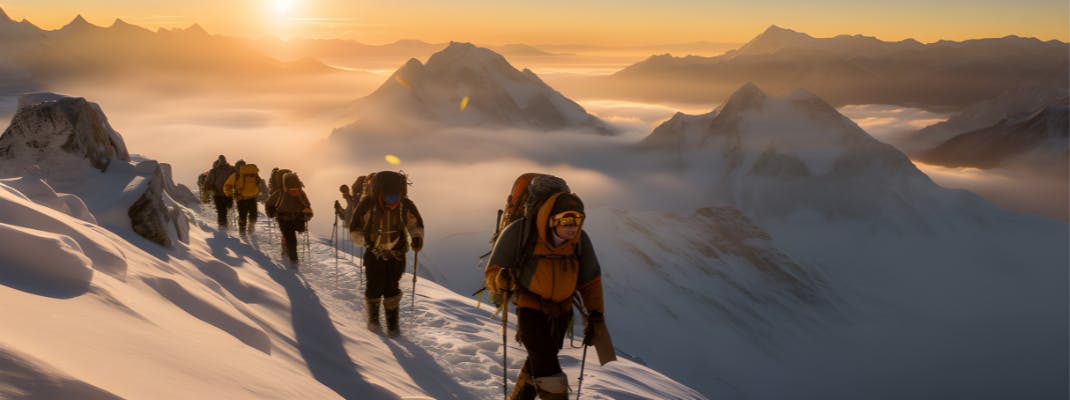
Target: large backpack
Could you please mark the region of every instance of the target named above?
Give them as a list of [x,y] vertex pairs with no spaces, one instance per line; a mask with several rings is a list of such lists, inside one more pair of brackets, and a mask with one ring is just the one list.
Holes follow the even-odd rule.
[[239,195],[243,194],[247,186],[256,187],[258,192],[259,192],[260,179],[258,174],[259,172],[258,167],[254,164],[250,164],[246,163],[236,170],[236,178],[234,184],[234,192]]
[[[404,228],[408,225],[408,216],[403,199],[407,199],[408,177],[403,172],[389,171],[380,171],[369,175],[365,182],[364,197],[371,197],[363,201],[370,201],[372,205],[364,231],[366,243],[373,248],[373,253],[378,255],[382,251],[392,252],[398,240],[405,240]],[[392,209],[386,209],[381,207],[380,199],[386,194],[394,194],[399,195],[399,207]],[[385,229],[389,226],[401,227],[401,230],[391,229]]]
[[521,175],[515,180],[511,191],[506,200],[506,204],[504,209],[499,210],[499,218],[495,233],[491,239],[491,243],[495,242],[502,231],[511,223],[527,216],[529,221],[533,220],[538,209],[551,195],[561,192],[569,193],[570,189],[564,180],[552,175],[537,173],[526,173]]
[[408,178],[403,172],[389,171],[381,171],[373,174],[369,179],[371,183],[371,191],[370,195],[376,200],[386,194],[398,194],[403,198],[407,197]]
[[[535,224],[537,211],[554,193],[571,193],[570,189],[565,181],[561,178],[551,175],[539,173],[526,173],[519,176],[514,182],[512,189],[507,197],[505,209],[498,209],[498,224],[495,232],[491,240],[492,245],[496,242],[501,233],[507,226],[516,221],[523,225],[518,243],[518,250],[513,265],[517,268],[531,260],[532,254],[537,236]],[[490,302],[501,307],[503,300],[494,293],[490,293]],[[485,291],[485,286],[473,294],[481,299],[481,293]],[[480,257],[481,259],[489,256],[491,251]]]
[[270,178],[269,179],[269,192],[273,193],[282,190],[282,180],[283,176],[287,173],[291,173],[292,171],[288,169],[274,169]]

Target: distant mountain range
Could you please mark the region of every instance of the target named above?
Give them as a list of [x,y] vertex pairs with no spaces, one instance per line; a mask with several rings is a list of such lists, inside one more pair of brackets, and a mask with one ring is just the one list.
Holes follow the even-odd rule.
[[184,29],[161,29],[154,32],[118,19],[109,27],[94,26],[79,15],[58,30],[42,30],[26,20],[15,22],[0,9],[0,48],[4,48],[5,56],[0,61],[0,92],[14,93],[43,87],[46,83],[82,79],[91,79],[98,82],[121,78],[128,79],[133,74],[154,74],[171,77],[184,74],[199,74],[203,76],[222,76],[245,79],[297,74],[310,74],[328,72],[333,70],[317,61],[280,62],[265,55],[238,40],[210,34],[196,24]]
[[623,69],[615,74],[586,86],[584,90],[599,91],[604,95],[616,95],[641,98],[715,102],[746,82],[753,82],[771,91],[784,92],[798,88],[805,88],[837,106],[848,104],[891,104],[934,109],[959,109],[972,103],[994,97],[1010,89],[1030,85],[1056,87],[1067,87],[1070,47],[1067,43],[1012,36],[1001,38],[969,40],[961,42],[946,41],[924,44],[914,40],[887,42],[861,35],[820,38],[772,25],[764,32],[740,48],[715,57],[657,55]]
[[[450,43],[433,43],[417,40],[400,40],[392,43],[380,45],[370,45],[353,40],[337,39],[302,39],[284,40],[276,38],[266,38],[250,41],[250,45],[277,59],[284,60],[309,59],[319,60],[329,64],[344,67],[359,67],[363,68],[392,67],[410,58],[425,59],[434,53],[446,47]],[[507,44],[499,46],[486,46],[492,50],[509,58],[528,58],[533,57],[554,59],[571,58],[574,54],[551,52],[525,44]]]

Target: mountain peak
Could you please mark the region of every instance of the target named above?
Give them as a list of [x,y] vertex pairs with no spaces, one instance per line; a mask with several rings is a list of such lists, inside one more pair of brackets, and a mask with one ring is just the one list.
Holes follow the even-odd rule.
[[[421,116],[428,122],[443,126],[493,126],[531,128],[542,131],[569,129],[584,129],[607,135],[616,133],[596,117],[588,113],[577,103],[565,97],[544,82],[529,70],[521,71],[513,66],[501,55],[489,49],[462,42],[451,42],[445,48],[433,54],[422,64],[417,59],[410,59],[373,93],[362,100],[365,106],[360,116],[369,121],[393,113],[401,113],[408,116]],[[363,126],[373,125],[370,121]]]
[[789,46],[814,39],[814,38],[807,34],[798,32],[790,29],[782,28],[776,25],[771,25],[763,32],[739,49],[739,54],[765,54],[775,52]]
[[97,26],[90,23],[79,13],[73,20],[64,26],[60,30],[64,31],[76,29],[87,29],[98,28]]
[[184,32],[189,33],[200,35],[209,35],[207,31],[200,25],[196,23],[194,23],[185,29]]
[[0,22],[15,22],[14,20],[10,18],[2,8],[0,8]]
[[734,114],[749,109],[759,107],[763,104],[767,96],[757,85],[752,82],[748,82],[739,89],[734,92],[725,103],[720,114]]
[[467,42],[450,42],[446,48],[431,55],[425,66],[432,69],[444,68],[449,69],[472,67],[479,69],[489,68],[503,72],[515,69],[503,56],[489,49],[483,48]]

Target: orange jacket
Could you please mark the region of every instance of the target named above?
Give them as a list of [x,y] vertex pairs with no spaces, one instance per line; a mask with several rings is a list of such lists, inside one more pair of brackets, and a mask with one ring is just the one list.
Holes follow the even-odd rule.
[[589,237],[581,230],[574,238],[563,243],[559,246],[553,246],[549,224],[550,213],[559,195],[553,195],[540,208],[536,217],[535,245],[525,263],[516,266],[521,257],[520,242],[524,225],[522,219],[507,226],[497,240],[485,273],[486,286],[494,293],[509,288],[498,288],[496,277],[501,269],[510,269],[514,275],[518,288],[515,298],[517,307],[537,309],[552,315],[569,310],[573,294],[578,292],[588,311],[604,312],[604,305],[599,264]]

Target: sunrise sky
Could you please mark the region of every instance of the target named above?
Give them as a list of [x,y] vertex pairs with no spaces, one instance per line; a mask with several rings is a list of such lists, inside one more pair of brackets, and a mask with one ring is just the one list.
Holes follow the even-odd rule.
[[386,43],[401,39],[417,39],[436,42],[454,40],[487,43],[642,45],[705,41],[738,43],[747,41],[772,24],[823,37],[845,34],[863,34],[889,40],[913,38],[926,42],[1015,35],[1068,41],[1070,11],[1066,0],[909,0],[887,1],[839,0],[753,0],[749,1],[677,0],[644,1],[634,0],[544,0],[528,2],[505,2],[493,0],[419,0],[400,2],[345,0],[153,0],[0,0],[0,7],[15,20],[28,19],[44,29],[57,29],[80,13],[93,24],[108,25],[117,17],[148,28],[188,26],[197,22],[213,33],[253,37],[274,35],[285,38],[300,37],[353,39],[368,43]]

